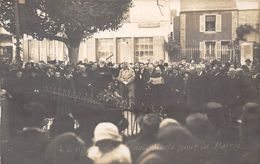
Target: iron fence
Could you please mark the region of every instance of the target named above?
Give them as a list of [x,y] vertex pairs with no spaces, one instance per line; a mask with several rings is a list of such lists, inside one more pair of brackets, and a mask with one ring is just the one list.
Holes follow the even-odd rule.
[[202,58],[206,60],[212,60],[216,59],[222,62],[222,63],[229,62],[233,62],[236,60],[235,55],[236,57],[235,50],[231,48],[223,47],[219,49],[211,48],[207,48],[203,50],[202,50],[198,48],[191,47],[189,48],[183,48],[179,50],[181,51],[176,52],[171,55],[171,60],[176,61],[185,60],[190,62],[192,60],[196,60],[194,61],[199,62]]

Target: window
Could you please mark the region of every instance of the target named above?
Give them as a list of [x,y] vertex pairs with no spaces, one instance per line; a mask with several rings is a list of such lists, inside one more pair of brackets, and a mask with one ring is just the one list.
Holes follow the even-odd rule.
[[212,15],[201,15],[200,18],[200,28],[199,26],[200,32],[221,32],[222,26],[222,19],[221,15],[214,15],[210,14]]
[[53,40],[47,40],[47,46],[48,52],[47,57],[47,61],[55,60],[56,59],[55,56],[55,45],[54,47],[55,41]]
[[113,57],[113,39],[111,38],[107,38],[103,39],[97,39],[97,59],[104,58],[108,60],[111,59],[112,55]]
[[151,60],[153,57],[153,38],[151,37],[147,37],[143,38],[135,38],[135,61],[138,62],[146,62],[147,60]]
[[211,58],[215,58],[216,54],[216,47],[215,49],[216,43],[214,42],[205,42],[206,50],[206,56],[204,57],[211,59]]
[[0,46],[0,60],[5,61],[3,62],[11,61],[13,56],[13,51],[12,46],[2,46],[4,47]]
[[206,31],[216,31],[216,15],[207,15],[205,18]]

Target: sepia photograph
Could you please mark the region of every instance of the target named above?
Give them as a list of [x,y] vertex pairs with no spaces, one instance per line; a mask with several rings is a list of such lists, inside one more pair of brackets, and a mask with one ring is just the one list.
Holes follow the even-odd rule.
[[260,164],[260,0],[0,0],[0,164]]

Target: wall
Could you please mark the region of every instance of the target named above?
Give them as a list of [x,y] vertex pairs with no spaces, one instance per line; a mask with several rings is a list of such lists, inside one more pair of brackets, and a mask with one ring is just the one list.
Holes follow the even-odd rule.
[[259,11],[257,10],[243,10],[241,11],[238,12],[239,17],[238,15],[239,19],[239,25],[247,24],[253,26],[251,27],[257,28],[258,17]]
[[[238,12],[238,18],[239,22],[238,25],[242,25],[246,24],[250,25],[254,28],[257,29],[258,27],[257,28],[259,21],[258,23],[259,19],[259,12],[260,14],[259,10],[243,10]],[[258,42],[258,44],[260,40],[259,39],[259,34],[255,33],[256,32],[251,32],[251,33],[245,36],[245,39],[250,42]]]
[[[186,25],[185,32],[185,36],[182,36],[180,37],[183,38],[185,37],[185,46],[188,47],[194,47],[199,48],[199,42],[206,40],[232,40],[232,13],[229,11],[223,11],[221,12],[190,12],[185,14],[186,16],[186,21],[185,19]],[[222,19],[221,28],[221,32],[215,33],[204,33],[200,32],[200,15],[204,15],[202,14],[217,14],[221,15]]]

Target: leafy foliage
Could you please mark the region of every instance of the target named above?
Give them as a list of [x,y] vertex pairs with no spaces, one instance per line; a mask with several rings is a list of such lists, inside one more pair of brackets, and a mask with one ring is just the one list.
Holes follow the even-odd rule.
[[244,39],[245,41],[244,36],[250,33],[251,32],[256,31],[251,25],[245,24],[244,25],[240,25],[236,30],[237,38],[237,40],[241,40],[244,41]]
[[[68,48],[73,47],[78,47],[82,39],[90,36],[97,32],[107,30],[114,30],[118,29],[125,18],[125,16],[132,4],[131,0],[26,0],[25,4],[19,6],[21,29],[20,28],[22,34],[27,34],[35,38],[40,40],[45,38],[64,42]],[[11,33],[15,35],[15,26],[16,28],[14,13],[14,0],[0,0],[0,21],[4,28]]]
[[174,53],[180,53],[180,46],[179,42],[176,41],[172,39],[169,39],[169,41],[164,43],[164,48],[167,52],[171,54]]

